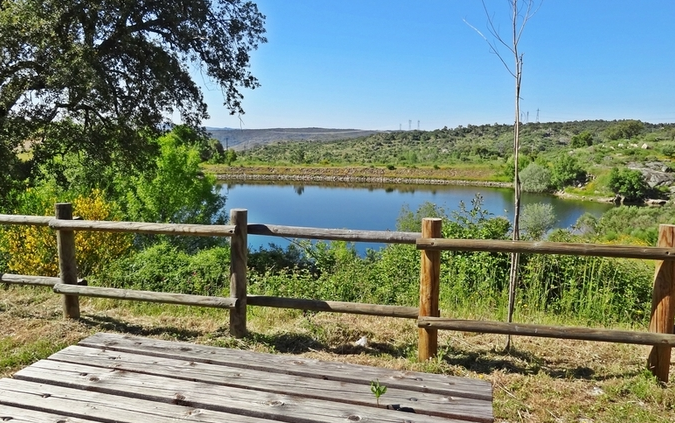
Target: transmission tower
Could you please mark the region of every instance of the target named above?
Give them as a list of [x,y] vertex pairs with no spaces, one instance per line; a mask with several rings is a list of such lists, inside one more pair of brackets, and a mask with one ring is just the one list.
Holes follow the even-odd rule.
[[409,132],[411,130],[411,126],[412,120],[409,120],[409,130],[408,128]]
[[417,123],[417,129],[419,132],[420,128],[420,120],[418,120]]
[[539,109],[537,109],[536,120],[537,123],[539,123]]

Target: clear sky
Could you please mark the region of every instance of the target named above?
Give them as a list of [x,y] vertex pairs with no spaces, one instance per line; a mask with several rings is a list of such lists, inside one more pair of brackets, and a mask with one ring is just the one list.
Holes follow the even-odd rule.
[[[486,17],[480,0],[257,0],[258,8],[265,15],[268,42],[252,53],[251,71],[260,80],[261,88],[243,91],[245,115],[231,117],[223,106],[220,90],[206,83],[204,91],[211,117],[203,125],[249,129],[279,127],[313,127],[394,130],[411,128],[426,130],[470,124],[513,123],[514,80],[480,36],[465,23],[464,19],[487,35]],[[531,121],[564,121],[594,119],[637,119],[654,123],[675,123],[675,0],[546,0],[526,27],[520,45],[524,58],[521,99],[522,116]],[[509,11],[507,0],[485,0],[505,38],[509,37]],[[513,60],[508,51],[502,53],[509,64]]]

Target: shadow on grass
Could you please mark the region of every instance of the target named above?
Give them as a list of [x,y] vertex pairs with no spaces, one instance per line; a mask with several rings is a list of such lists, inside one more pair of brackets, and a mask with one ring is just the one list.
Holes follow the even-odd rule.
[[475,350],[471,351],[448,347],[442,355],[442,360],[449,365],[455,365],[480,374],[490,374],[496,371],[526,375],[545,374],[552,378],[561,379],[605,380],[620,377],[624,378],[639,375],[641,371],[633,370],[608,374],[597,374],[595,370],[586,366],[575,366],[567,367],[559,365],[552,365],[545,358],[529,352],[513,348],[509,351],[497,350],[493,348],[489,350]]
[[92,315],[83,316],[78,320],[84,325],[96,330],[118,332],[141,336],[155,336],[164,335],[180,341],[192,341],[203,334],[202,332],[169,326],[160,326],[148,328],[141,325],[134,324],[106,316]]

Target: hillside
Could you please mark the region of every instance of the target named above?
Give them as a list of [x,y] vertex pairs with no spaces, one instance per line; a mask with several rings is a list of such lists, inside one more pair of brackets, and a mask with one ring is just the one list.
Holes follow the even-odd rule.
[[380,132],[373,130],[343,129],[311,128],[281,128],[259,129],[238,129],[224,128],[220,129],[210,128],[207,130],[211,137],[215,138],[222,143],[224,147],[239,150],[249,149],[254,147],[282,141],[319,141],[323,142],[357,138],[369,136]]

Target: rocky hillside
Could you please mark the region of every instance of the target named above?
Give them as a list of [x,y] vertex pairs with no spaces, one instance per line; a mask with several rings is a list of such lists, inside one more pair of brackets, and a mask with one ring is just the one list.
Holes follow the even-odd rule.
[[343,129],[311,128],[282,128],[260,129],[228,129],[207,129],[210,135],[221,142],[225,148],[231,148],[235,150],[242,150],[249,149],[253,147],[281,141],[332,141],[350,139],[369,136],[381,132],[373,130]]

